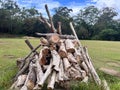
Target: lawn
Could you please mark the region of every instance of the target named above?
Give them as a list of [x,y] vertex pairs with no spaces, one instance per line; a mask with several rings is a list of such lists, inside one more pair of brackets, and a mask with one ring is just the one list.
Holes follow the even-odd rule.
[[[105,78],[108,82],[111,88],[111,90],[120,90],[120,79],[116,77],[111,76],[103,73],[98,70],[98,69],[102,67],[106,68],[113,69],[120,72],[120,42],[106,41],[94,41],[84,40],[80,42],[82,42],[83,46],[87,46],[94,65],[98,72],[101,78]],[[12,80],[17,71],[16,66],[16,59],[21,57],[25,57],[30,51],[30,50],[24,42],[25,39],[19,38],[10,38],[12,39],[5,38],[1,38],[0,41],[0,90],[7,90],[8,87],[10,87]],[[39,40],[40,39],[30,39],[30,41],[34,47],[38,45],[40,43]],[[79,88],[75,87],[77,88],[73,90],[79,90]],[[87,90],[89,90],[88,88]]]

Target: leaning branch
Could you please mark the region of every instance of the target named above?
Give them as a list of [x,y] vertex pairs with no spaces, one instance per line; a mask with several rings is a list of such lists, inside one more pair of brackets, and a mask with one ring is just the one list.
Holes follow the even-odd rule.
[[[74,39],[76,38],[72,35],[60,35],[58,34],[59,37],[63,39]],[[55,34],[55,33],[44,34],[40,33],[37,33],[35,34],[41,37],[49,37]]]

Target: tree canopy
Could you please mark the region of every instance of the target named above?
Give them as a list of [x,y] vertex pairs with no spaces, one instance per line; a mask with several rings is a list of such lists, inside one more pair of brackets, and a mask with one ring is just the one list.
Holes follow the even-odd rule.
[[[59,7],[54,9],[55,14],[53,16],[53,21],[56,28],[58,24],[56,23],[61,22],[62,24],[62,33],[65,34],[72,34],[71,30],[70,29],[69,22],[73,22],[74,26],[79,38],[82,39],[90,39],[109,40],[120,40],[120,20],[119,18],[115,19],[115,18],[118,14],[114,8],[109,7],[105,7],[101,9],[96,8],[98,7],[92,6],[86,6],[88,7],[80,8],[78,14],[73,16],[71,16],[72,9],[70,9],[67,7]],[[35,32],[38,32],[45,33],[49,32],[46,26],[41,23],[38,18],[40,16],[40,12],[35,8],[34,7],[30,8],[20,7],[15,1],[11,0],[0,0],[0,33],[5,33],[21,35],[26,35],[35,36]]]

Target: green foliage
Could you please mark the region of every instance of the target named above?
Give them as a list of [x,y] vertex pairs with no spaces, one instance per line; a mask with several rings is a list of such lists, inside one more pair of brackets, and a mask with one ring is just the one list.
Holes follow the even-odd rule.
[[102,30],[99,34],[99,38],[103,40],[112,40],[113,41],[117,39],[117,37],[116,37],[118,34],[118,32],[112,29],[106,29]]
[[58,22],[61,22],[62,24],[61,28],[62,26],[62,33],[65,34],[71,34],[72,33],[70,29],[69,22],[73,21],[72,20],[72,17],[70,16],[70,12],[72,12],[72,9],[68,9],[67,7],[57,7],[59,8],[55,8],[55,15],[53,15],[53,19],[56,29],[58,25]]

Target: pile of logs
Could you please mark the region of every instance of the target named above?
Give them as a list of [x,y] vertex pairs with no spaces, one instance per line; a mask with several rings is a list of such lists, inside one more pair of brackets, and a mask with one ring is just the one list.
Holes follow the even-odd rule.
[[[25,58],[17,60],[17,65],[19,69],[18,73],[17,74],[14,79],[14,81],[15,81],[11,87],[11,89],[16,90],[41,90],[45,83],[47,83],[47,89],[50,90],[54,89],[55,84],[57,84],[65,88],[67,88],[67,83],[72,80],[76,80],[84,82],[87,82],[89,78],[92,78],[98,86],[99,85],[101,84],[101,81],[94,68],[88,53],[88,51],[86,47],[82,47],[81,43],[79,41],[74,29],[72,25],[72,23],[70,23],[71,28],[73,32],[74,36],[72,35],[62,35],[61,30],[61,24],[59,21],[58,26],[59,26],[58,29],[55,29],[53,24],[52,19],[48,10],[47,5],[45,5],[46,10],[49,17],[50,23],[44,18],[43,19],[42,14],[40,18],[39,18],[41,22],[45,23],[53,32],[54,33],[45,34],[37,33],[37,35],[42,36],[40,39],[40,44],[36,47],[34,48],[29,41],[30,40],[25,40],[26,44],[28,45],[31,50],[31,51]],[[40,51],[38,51],[38,48],[40,48]]]

